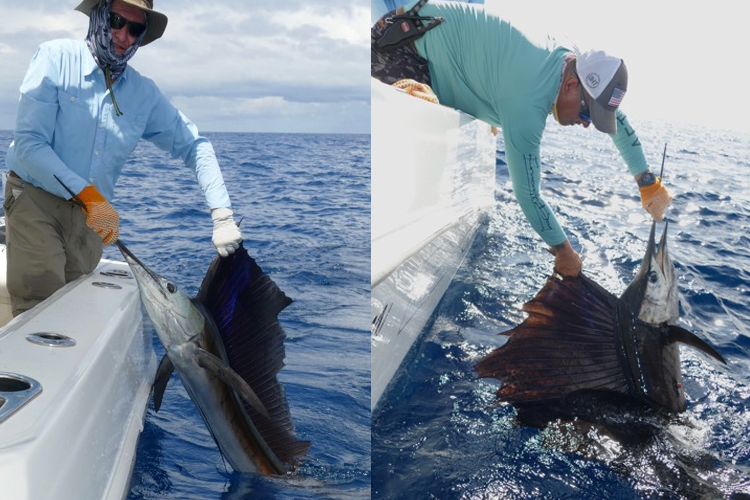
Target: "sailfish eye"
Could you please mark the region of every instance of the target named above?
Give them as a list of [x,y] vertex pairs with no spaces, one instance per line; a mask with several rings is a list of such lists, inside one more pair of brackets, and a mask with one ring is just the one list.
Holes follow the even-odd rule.
[[177,289],[172,283],[168,283],[167,286],[167,290],[171,293],[175,293]]
[[658,280],[658,276],[656,272],[657,271],[650,271],[648,277],[650,283],[656,283]]

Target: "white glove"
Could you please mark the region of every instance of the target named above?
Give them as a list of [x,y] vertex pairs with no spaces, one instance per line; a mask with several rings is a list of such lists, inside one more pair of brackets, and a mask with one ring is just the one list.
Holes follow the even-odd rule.
[[213,224],[213,236],[212,241],[217,251],[221,257],[226,257],[230,254],[234,253],[242,241],[242,235],[232,216],[233,212],[228,208],[216,208],[211,213]]

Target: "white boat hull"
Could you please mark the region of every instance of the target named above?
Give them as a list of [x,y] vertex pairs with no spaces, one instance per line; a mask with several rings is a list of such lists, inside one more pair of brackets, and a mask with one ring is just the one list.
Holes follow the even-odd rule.
[[[68,284],[44,302],[14,319],[0,330],[0,372],[16,374],[32,379],[41,385],[41,391],[4,419],[0,409],[0,500],[91,499],[121,499],[127,495],[138,440],[156,367],[151,335],[144,332],[139,294],[135,280],[100,273],[104,272],[129,273],[126,263],[103,260],[95,272]],[[55,347],[29,342],[30,335],[37,340],[73,339],[76,345]],[[0,303],[8,292],[0,285]],[[0,398],[3,397],[3,379],[0,375]],[[102,287],[96,283],[115,285]],[[13,390],[12,383],[4,388]]]
[[496,140],[489,125],[461,112],[412,97],[372,79],[372,274],[371,278],[372,338],[371,346],[372,362],[371,408],[375,408],[435,308],[469,249],[477,229],[482,211],[494,205]]

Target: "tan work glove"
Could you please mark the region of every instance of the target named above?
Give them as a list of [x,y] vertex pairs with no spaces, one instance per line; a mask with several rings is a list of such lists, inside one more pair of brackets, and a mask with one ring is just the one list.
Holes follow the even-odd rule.
[[393,87],[406,91],[410,95],[414,96],[433,103],[438,104],[439,102],[437,97],[429,85],[423,84],[411,79],[402,79],[392,84]]
[[94,185],[87,185],[77,196],[85,206],[83,210],[86,215],[86,225],[101,237],[104,246],[108,246],[116,242],[119,237],[119,214],[101,194]]
[[653,218],[657,222],[663,220],[666,209],[672,200],[672,196],[668,192],[661,182],[661,178],[657,176],[656,183],[643,187],[639,187],[642,204],[644,208]]

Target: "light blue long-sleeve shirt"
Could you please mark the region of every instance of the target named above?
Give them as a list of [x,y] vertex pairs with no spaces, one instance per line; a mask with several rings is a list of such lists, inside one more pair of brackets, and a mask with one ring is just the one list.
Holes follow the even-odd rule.
[[[461,110],[502,129],[507,162],[515,196],[531,225],[548,245],[564,243],[566,236],[540,191],[540,145],[546,122],[560,88],[563,62],[571,51],[549,40],[543,44],[534,43],[510,23],[485,12],[483,8],[455,2],[439,2],[430,0],[418,13],[424,16],[444,17],[445,21],[415,42],[418,53],[428,61],[432,86],[441,104]],[[617,110],[618,130],[611,137],[632,174],[636,175],[649,168],[639,140],[624,114]],[[406,8],[410,8],[417,2],[411,2]]]
[[[168,152],[173,158],[181,158],[195,173],[209,208],[230,207],[230,201],[212,145],[207,139],[199,135],[196,126],[173,106],[162,94],[153,81],[142,76],[129,65],[113,86],[114,94],[123,115],[116,116],[103,71],[98,67],[84,41],[56,40],[41,45],[34,56],[22,84],[14,140],[8,150],[6,160],[7,167],[32,184],[60,197],[71,199],[70,195],[53,176],[56,176],[76,194],[89,184],[94,184],[104,197],[111,201],[114,194],[114,187],[127,158],[142,137]],[[158,191],[158,186],[149,186],[149,190]]]

